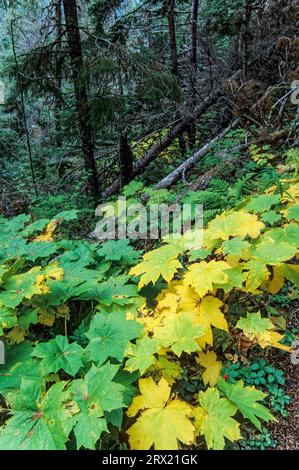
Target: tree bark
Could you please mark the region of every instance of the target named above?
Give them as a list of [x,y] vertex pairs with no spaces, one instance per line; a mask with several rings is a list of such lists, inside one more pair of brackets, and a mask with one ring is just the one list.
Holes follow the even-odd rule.
[[199,4],[198,0],[192,0],[191,22],[191,63],[196,69],[197,65],[197,33],[198,25],[197,21],[198,17],[198,12]]
[[120,135],[119,142],[119,156],[120,168],[120,172],[121,188],[127,184],[132,180],[133,176],[133,155],[132,150],[128,142],[127,135]]
[[96,200],[100,197],[100,192],[95,159],[94,156],[93,137],[90,122],[89,107],[86,80],[83,77],[83,58],[80,33],[79,28],[76,0],[63,0],[66,27],[71,65],[73,82],[75,91],[76,105],[81,142],[84,159],[85,168],[88,173],[88,191],[92,198]]
[[239,120],[235,120],[232,124],[206,144],[191,157],[183,163],[175,170],[164,178],[156,185],[156,189],[162,189],[170,187],[180,178],[191,168],[200,160],[204,157],[215,143],[221,139],[233,128],[238,124]]
[[171,57],[171,70],[174,75],[178,76],[179,72],[178,66],[177,45],[176,38],[175,15],[175,0],[167,0],[167,14],[169,34],[170,51]]
[[56,61],[56,82],[57,90],[58,94],[56,98],[56,106],[54,111],[55,117],[56,143],[56,145],[59,149],[62,145],[62,138],[61,133],[62,129],[61,118],[62,102],[61,98],[62,76],[62,62],[60,54],[62,43],[62,15],[61,0],[57,0],[57,2],[55,5],[55,24],[57,43],[57,49],[58,49]]

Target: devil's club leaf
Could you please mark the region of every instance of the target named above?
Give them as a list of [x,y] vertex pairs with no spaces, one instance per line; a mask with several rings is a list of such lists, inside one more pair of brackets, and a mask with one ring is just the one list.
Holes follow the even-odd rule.
[[144,410],[136,422],[128,431],[130,445],[132,449],[141,450],[145,450],[150,449],[153,445],[156,450],[174,450],[178,449],[178,440],[186,444],[191,444],[193,440],[194,429],[189,419],[191,412],[191,408],[188,404],[176,399],[169,401],[171,389],[166,380],[162,378],[157,386],[153,381],[151,377],[147,379],[140,379],[139,384],[141,395],[134,398],[133,402],[128,411],[128,416],[135,416],[140,410]]
[[69,389],[72,394],[72,399],[78,404],[80,411],[73,417],[74,431],[76,437],[78,448],[82,446],[93,449],[102,432],[107,430],[106,421],[104,418],[104,411],[109,412],[124,407],[124,397],[125,387],[113,380],[118,370],[118,366],[108,363],[99,368],[93,365],[86,375],[84,379],[74,380]]
[[195,408],[192,414],[195,419],[195,425],[197,435],[204,435],[208,449],[221,450],[225,447],[225,443],[224,437],[233,442],[241,438],[239,427],[239,423],[231,417],[235,415],[238,408],[225,398],[220,398],[218,390],[214,388],[210,388],[203,392],[199,392],[199,399],[200,407]]
[[39,343],[35,348],[32,354],[33,356],[41,359],[41,368],[44,373],[47,374],[52,372],[55,373],[62,369],[71,376],[75,376],[78,371],[83,365],[81,360],[83,352],[82,348],[78,344],[74,343],[69,344],[67,337],[63,336],[56,336],[54,339],[44,343]]
[[64,450],[68,435],[71,429],[69,421],[63,405],[66,396],[63,390],[65,386],[66,382],[60,382],[54,385],[43,395],[41,389],[35,381],[23,379],[20,389],[20,393],[14,398],[12,409],[13,416],[7,422],[0,432],[0,450]]
[[137,338],[143,328],[141,324],[133,320],[127,320],[125,314],[120,312],[120,313],[107,314],[101,313],[97,314],[92,320],[89,331],[86,334],[90,341],[88,347],[92,359],[101,364],[109,357],[122,361],[126,349],[130,340]]
[[238,381],[237,383],[233,384],[226,382],[221,378],[218,383],[218,387],[221,391],[232,403],[236,405],[244,417],[249,419],[260,431],[261,429],[261,424],[258,418],[259,418],[267,422],[275,419],[268,409],[263,405],[258,402],[263,400],[267,395],[253,387],[244,387],[243,381]]
[[199,347],[196,341],[199,338],[204,335],[204,327],[196,322],[196,318],[193,313],[185,312],[181,312],[183,313],[171,315],[165,319],[163,326],[155,329],[155,336],[163,347],[170,347],[173,352],[179,357],[180,357],[183,351],[189,353],[193,352],[199,349]]
[[143,261],[131,269],[130,274],[137,276],[141,275],[141,277],[138,286],[140,288],[152,282],[154,285],[161,275],[169,283],[177,270],[182,267],[181,263],[177,259],[180,249],[172,245],[166,245],[147,253],[143,257]]

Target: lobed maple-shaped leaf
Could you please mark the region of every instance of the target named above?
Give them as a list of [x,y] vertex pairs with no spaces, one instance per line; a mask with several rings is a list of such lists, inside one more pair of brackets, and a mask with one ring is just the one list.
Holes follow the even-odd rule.
[[217,360],[217,354],[213,351],[207,351],[207,353],[202,352],[198,354],[198,357],[196,358],[196,362],[206,369],[202,374],[202,378],[205,385],[209,384],[211,388],[214,387],[219,379],[222,366],[222,362]]
[[280,340],[283,339],[283,336],[276,332],[272,331],[275,327],[269,318],[262,318],[259,310],[258,312],[248,313],[246,318],[242,318],[237,322],[236,327],[242,330],[245,336],[251,341],[256,340],[262,348],[269,346],[275,347],[289,352],[290,348],[280,343]]
[[59,382],[51,386],[49,390],[44,394],[38,382],[26,379],[22,379],[20,391],[14,398],[12,404],[12,412],[13,416],[6,421],[5,426],[0,429],[0,450],[64,450],[66,442],[71,429],[71,424],[63,405],[67,398],[64,388],[67,382]]
[[231,237],[245,237],[248,235],[252,238],[257,238],[260,234],[261,230],[264,228],[264,224],[258,220],[257,216],[243,211],[236,211],[234,212],[226,213],[219,215],[209,223],[208,230],[209,238],[227,240]]
[[177,259],[180,251],[175,245],[165,245],[143,255],[143,261],[130,270],[130,274],[134,276],[141,276],[138,286],[140,289],[151,282],[155,284],[161,275],[167,282],[170,282],[174,276],[175,272],[182,267],[181,263]]
[[299,204],[296,204],[290,207],[286,210],[285,215],[288,220],[294,220],[299,221]]
[[183,351],[189,353],[199,350],[199,346],[196,340],[204,335],[204,327],[196,322],[196,315],[190,312],[180,312],[182,313],[170,315],[166,318],[162,327],[155,328],[154,333],[154,337],[159,341],[160,345],[167,348],[168,346],[179,358]]
[[250,198],[250,200],[246,205],[244,209],[250,212],[259,213],[267,211],[274,205],[278,204],[280,202],[280,198],[279,195],[275,194],[267,195],[269,194],[265,194],[263,195],[259,195],[255,197]]
[[69,389],[71,393],[72,399],[79,407],[78,411],[74,415],[72,420],[78,449],[83,446],[91,449],[95,449],[95,445],[103,431],[107,431],[107,427],[104,412],[110,412],[125,406],[124,399],[125,386],[113,381],[120,367],[107,363],[99,368],[93,365],[83,379],[74,380],[71,384]]
[[97,252],[98,255],[104,258],[109,261],[121,261],[128,262],[132,265],[140,256],[140,252],[135,250],[134,248],[129,245],[130,241],[129,239],[122,239],[118,240],[110,240],[102,244],[100,248]]
[[226,272],[232,268],[227,262],[213,260],[208,263],[204,261],[198,263],[192,264],[189,268],[184,278],[184,283],[194,288],[196,292],[200,297],[204,297],[205,294],[213,291],[214,284],[225,284],[228,280],[228,276]]
[[32,359],[31,354],[33,349],[31,344],[28,340],[21,343],[7,348],[6,347],[5,364],[0,367],[0,393],[2,394],[11,390],[19,389],[23,378],[37,381],[40,378],[41,374],[37,361]]
[[246,271],[246,278],[245,289],[247,292],[251,292],[255,293],[258,288],[266,281],[267,281],[270,275],[267,266],[264,261],[254,259],[250,259],[244,266],[244,270]]
[[104,313],[99,313],[95,315],[90,324],[89,330],[85,334],[90,341],[87,348],[92,359],[100,364],[106,361],[109,357],[114,358],[121,362],[123,359],[130,340],[137,338],[140,334],[143,328],[142,325],[134,320],[127,320],[124,312],[108,314]]
[[195,408],[192,413],[195,420],[196,435],[204,435],[208,449],[221,450],[225,448],[225,437],[232,442],[241,439],[241,436],[239,428],[240,424],[233,418],[238,408],[226,398],[220,398],[218,390],[215,388],[209,388],[204,392],[199,392],[199,402],[200,406]]
[[241,255],[243,250],[248,249],[250,246],[249,242],[246,241],[239,237],[224,241],[222,245],[223,247],[223,253],[226,254],[230,254]]
[[59,335],[54,338],[54,339],[47,342],[37,344],[31,356],[41,359],[40,366],[44,374],[55,373],[61,370],[63,370],[70,375],[74,377],[79,370],[83,365],[82,361],[83,349],[76,343],[69,344],[67,337]]
[[271,265],[276,265],[284,261],[286,261],[294,257],[297,252],[297,248],[285,242],[275,242],[272,238],[268,238],[259,243],[255,248],[252,253],[252,257],[259,260],[266,264]]
[[171,387],[163,377],[157,385],[150,376],[150,378],[140,379],[139,384],[141,395],[135,397],[128,411],[128,416],[132,417],[142,410],[140,415],[135,423],[128,429],[129,442],[132,449],[137,450],[145,450],[150,449],[153,445],[156,450],[174,450],[178,449],[178,441],[188,445],[192,444],[194,437],[194,428],[189,418],[192,410],[190,406],[179,399],[170,400]]
[[138,370],[142,376],[156,361],[155,355],[159,349],[159,345],[158,341],[154,338],[150,338],[146,336],[137,340],[135,344],[131,344],[126,353],[129,358],[126,362],[125,369],[131,372]]
[[161,376],[167,381],[169,385],[173,385],[174,382],[181,377],[181,368],[179,362],[175,362],[169,359],[171,358],[167,355],[159,355],[159,356],[154,365],[153,368],[154,373],[159,373],[159,376]]
[[250,420],[257,429],[261,430],[262,425],[259,419],[261,419],[267,422],[276,419],[265,406],[258,402],[263,400],[267,395],[254,387],[244,387],[244,383],[241,380],[233,384],[220,379],[217,386],[224,395],[228,399],[237,407],[244,417]]

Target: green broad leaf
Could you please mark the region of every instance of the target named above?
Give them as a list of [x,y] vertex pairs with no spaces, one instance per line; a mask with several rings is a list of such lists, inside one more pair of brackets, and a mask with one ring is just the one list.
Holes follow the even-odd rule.
[[75,376],[76,374],[83,365],[82,360],[83,349],[76,343],[69,344],[67,337],[58,335],[54,339],[47,342],[37,344],[31,356],[41,359],[40,367],[44,374],[55,373],[62,369],[71,376]]
[[143,328],[141,324],[133,320],[126,320],[126,313],[114,313],[110,314],[100,313],[95,315],[95,316],[91,322],[89,331],[85,334],[90,341],[87,348],[92,359],[100,364],[106,361],[109,357],[122,361],[130,340],[137,338],[140,334]]
[[122,192],[125,196],[132,196],[136,194],[138,192],[142,190],[144,186],[143,183],[135,181],[133,181],[129,183],[129,184],[125,186]]
[[27,308],[25,311],[21,311],[19,315],[18,316],[18,324],[22,330],[27,331],[31,324],[36,324],[39,322],[38,317],[38,309]]
[[276,420],[274,417],[266,407],[258,402],[263,400],[267,395],[253,387],[244,387],[244,384],[241,380],[233,384],[227,382],[222,379],[220,379],[217,386],[227,399],[235,405],[236,405],[244,417],[250,420],[257,429],[261,430],[262,425],[259,419],[266,421],[266,422]]
[[10,260],[11,259],[21,258],[26,250],[27,249],[26,244],[27,243],[22,236],[13,236],[9,238],[6,249],[6,253],[5,257]]
[[233,417],[237,410],[236,406],[226,398],[221,398],[217,389],[209,387],[204,393],[203,391],[199,392],[199,407],[196,407],[193,411],[193,416],[195,419],[195,425],[196,435],[204,435],[208,449],[219,450],[223,450],[225,446],[225,438],[233,442],[242,438],[239,429],[240,425]]
[[93,449],[102,432],[107,430],[104,413],[119,409],[125,406],[123,397],[125,388],[124,386],[114,381],[115,376],[118,370],[118,366],[107,363],[99,368],[93,365],[83,379],[74,380],[71,384],[69,389],[71,393],[72,400],[78,404],[79,408],[79,412],[73,416],[74,430],[78,449],[82,446]]
[[251,198],[249,202],[246,205],[244,209],[250,212],[259,213],[267,211],[274,205],[278,204],[280,202],[280,198],[279,195],[273,194],[275,195],[260,195],[256,197]]
[[22,214],[7,221],[6,222],[5,227],[5,231],[12,233],[15,233],[23,229],[26,223],[27,224],[30,220],[31,216],[29,215]]
[[57,252],[58,248],[57,244],[54,242],[30,242],[32,243],[28,243],[23,251],[23,257],[31,261],[35,261],[38,259],[47,258]]
[[224,290],[225,294],[226,293],[230,291],[235,288],[242,288],[244,282],[246,278],[246,274],[243,271],[243,270],[242,266],[237,266],[227,271],[228,280],[225,283],[221,284],[215,284],[215,288],[219,288]]
[[299,204],[298,204],[291,206],[286,212],[286,218],[289,220],[294,220],[299,221]]
[[73,209],[75,210],[71,210],[65,211],[60,212],[53,217],[52,220],[56,220],[61,218],[65,220],[66,221],[76,220],[78,217],[78,213],[81,211]]
[[265,223],[272,225],[277,222],[281,220],[281,215],[275,211],[273,210],[269,210],[271,211],[264,212],[261,216],[261,220]]
[[80,267],[86,267],[90,265],[94,264],[94,255],[93,251],[88,243],[84,243],[82,242],[79,246],[64,253],[60,258],[60,263],[64,270],[69,270]]
[[159,349],[159,342],[154,338],[152,339],[146,336],[136,341],[136,344],[131,344],[126,354],[129,358],[126,362],[125,370],[132,372],[139,370],[141,376],[155,363],[155,355]]
[[241,238],[233,238],[231,239],[223,242],[223,252],[224,254],[228,254],[241,255],[242,251],[250,246],[249,242],[245,241]]
[[132,265],[138,260],[140,256],[140,252],[136,250],[129,245],[130,241],[129,239],[121,239],[119,240],[110,240],[102,244],[101,248],[97,252],[98,255],[104,258],[108,261],[123,261]]
[[52,221],[49,219],[40,219],[26,226],[23,230],[23,236],[27,237],[32,235],[36,232],[39,232],[44,230],[44,228]]
[[16,312],[15,310],[11,308],[3,307],[0,304],[0,326],[2,329],[6,329],[13,328],[17,323],[17,319]]
[[110,412],[106,412],[105,414],[105,418],[107,422],[107,423],[111,423],[114,426],[120,431],[121,431],[122,424],[123,420],[123,416],[124,414],[123,409],[118,409]]
[[33,268],[29,271],[22,274],[17,275],[13,276],[5,283],[4,287],[6,290],[0,293],[0,305],[3,305],[9,308],[14,308],[20,304],[24,298],[29,299],[36,294],[40,294],[40,290],[38,286],[36,286],[36,278],[39,274],[42,268],[38,266]]
[[189,260],[191,261],[195,261],[199,259],[204,259],[212,253],[210,252],[212,251],[201,248],[203,249],[190,250],[189,255]]
[[268,237],[272,239],[277,243],[284,242],[297,248],[299,248],[299,228],[298,224],[292,223],[291,223],[281,228],[275,228],[266,232],[264,237],[268,238]]
[[182,313],[170,315],[165,319],[163,326],[155,329],[155,337],[163,347],[170,347],[173,352],[179,357],[181,356],[182,352],[191,353],[200,349],[196,340],[203,336],[205,330],[203,326],[197,323],[195,314],[187,312],[182,312]]
[[35,381],[23,379],[21,383],[20,392],[14,397],[12,405],[12,411],[13,416],[7,420],[5,424],[0,430],[0,450],[65,450],[65,444],[71,429],[67,414],[63,404],[67,397],[64,388],[67,382],[60,382],[54,385],[45,393],[43,391]]
[[19,389],[23,378],[39,381],[41,377],[41,372],[36,360],[32,359],[31,354],[33,349],[32,345],[29,341],[25,341],[20,344],[9,347],[6,348],[5,355],[5,365],[0,367],[0,395],[10,390]]
[[92,414],[87,408],[85,411],[80,413],[79,417],[76,417],[77,421],[74,427],[74,432],[78,451],[82,447],[89,449],[95,450],[95,446],[100,437],[103,432],[108,432],[107,423],[105,417],[99,417],[96,413]]
[[299,287],[299,270],[298,265],[285,264],[283,267],[284,273],[284,277],[285,275],[286,279],[293,283],[298,289]]
[[269,265],[276,265],[293,258],[297,252],[297,248],[291,245],[286,242],[276,242],[270,238],[268,238],[259,243],[256,247],[252,253],[253,258],[257,259]]
[[253,335],[257,336],[258,335],[262,334],[266,331],[270,329],[270,330],[274,328],[273,324],[269,318],[263,318],[259,312],[254,312],[252,313],[248,313],[246,318],[240,318],[236,324],[236,328],[243,330],[244,334],[249,337]]

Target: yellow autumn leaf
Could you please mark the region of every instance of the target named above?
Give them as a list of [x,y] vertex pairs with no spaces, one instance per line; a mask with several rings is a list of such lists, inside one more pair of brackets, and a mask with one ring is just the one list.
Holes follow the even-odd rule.
[[183,266],[181,264],[178,260],[179,251],[174,245],[165,245],[143,255],[143,261],[130,270],[130,275],[137,276],[141,275],[141,277],[138,285],[139,289],[151,282],[155,284],[161,275],[168,283],[172,280],[176,271]]
[[218,298],[211,296],[206,296],[202,301],[199,307],[198,319],[198,323],[204,327],[204,335],[197,340],[198,343],[201,348],[205,348],[206,344],[213,345],[213,336],[211,326],[221,329],[228,332],[228,327],[227,322],[221,310],[223,303]]
[[280,291],[284,284],[284,269],[283,265],[273,266],[272,271],[273,271],[272,278],[269,282],[267,286],[268,291],[272,294],[274,295],[278,293]]
[[213,292],[213,284],[225,284],[228,280],[228,276],[225,272],[231,268],[227,262],[221,261],[217,261],[213,260],[208,263],[204,261],[199,263],[195,263],[190,266],[189,269],[184,278],[184,285],[190,286],[194,288],[196,292],[200,297],[204,297],[205,294],[209,292]]
[[56,219],[52,221],[46,226],[46,227],[43,233],[33,239],[33,242],[48,242],[53,241],[53,236],[55,232],[60,224],[62,219]]
[[202,378],[205,385],[209,384],[213,388],[216,384],[220,375],[220,372],[222,368],[222,362],[217,360],[217,354],[213,351],[207,351],[207,353],[202,352],[198,354],[198,357],[196,358],[196,362],[206,369],[202,374]]
[[141,410],[141,414],[127,432],[129,436],[130,447],[135,450],[149,450],[153,445],[156,450],[177,450],[179,447],[179,442],[189,445],[194,441],[194,427],[189,418],[193,409],[186,403],[178,399],[170,400],[171,387],[163,377],[157,385],[150,376],[150,378],[140,379],[139,384],[141,395],[134,398],[133,402],[128,411],[128,416],[134,416]]
[[266,226],[261,222],[259,221],[257,216],[253,214],[242,211],[236,211],[219,215],[209,223],[208,227],[208,231],[209,235],[204,235],[216,239],[229,240],[230,237],[244,237],[248,235],[252,238],[257,238],[260,234],[261,230]]

